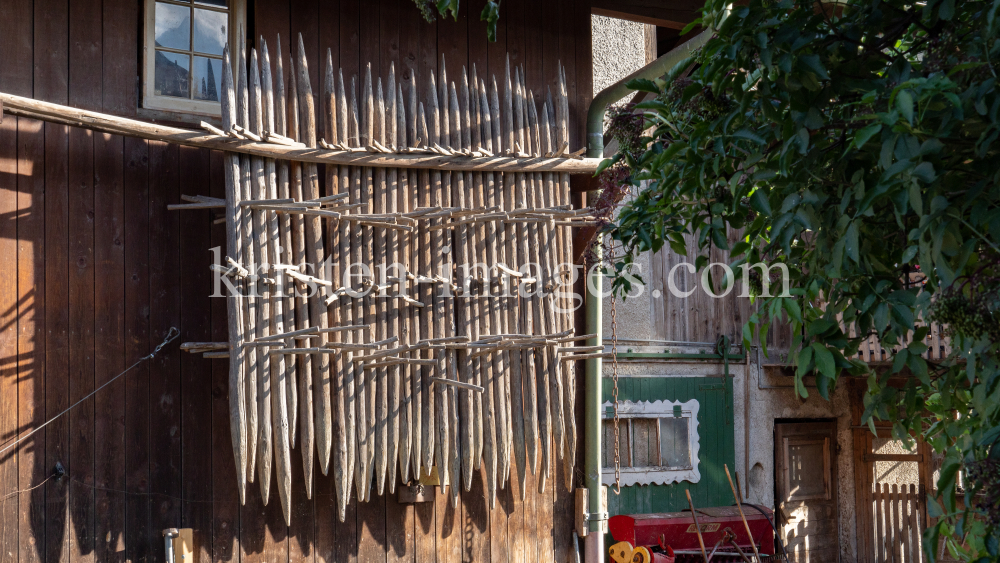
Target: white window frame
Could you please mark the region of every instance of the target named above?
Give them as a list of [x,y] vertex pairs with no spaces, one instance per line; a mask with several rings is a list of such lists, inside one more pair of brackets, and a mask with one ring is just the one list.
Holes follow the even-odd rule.
[[[643,401],[637,402],[619,401],[618,413],[620,419],[641,418],[670,418],[675,416],[675,407],[680,407],[681,417],[689,419],[688,428],[688,442],[691,467],[682,469],[665,467],[620,467],[621,486],[648,485],[653,484],[666,485],[683,481],[696,483],[700,481],[699,459],[700,443],[698,429],[698,418],[699,404],[697,400],[692,399],[686,402],[674,401]],[[614,403],[605,401],[602,410],[604,420],[612,420]],[[615,477],[614,468],[602,468],[602,479],[607,483],[613,482]],[[631,439],[626,433],[619,439]]]
[[[157,0],[144,0],[144,36],[143,40],[142,109],[155,110],[212,117],[221,117],[221,102],[216,102],[155,95],[155,16]],[[228,0],[229,12],[228,40],[231,52],[238,41],[240,30],[245,28],[246,8],[245,0]],[[186,5],[184,1],[166,0],[169,4]],[[192,1],[191,7],[211,9],[211,6],[198,5]],[[236,58],[232,57],[232,63],[235,69]],[[192,9],[192,23],[194,14]]]

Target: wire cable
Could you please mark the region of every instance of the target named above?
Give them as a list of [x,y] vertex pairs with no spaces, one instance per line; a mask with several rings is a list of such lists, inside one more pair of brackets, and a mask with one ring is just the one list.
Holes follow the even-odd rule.
[[58,418],[62,416],[93,396],[98,392],[129,372],[143,362],[154,358],[165,346],[179,337],[180,333],[176,327],[170,327],[169,331],[162,342],[149,354],[141,358],[123,371],[109,380],[75,403],[49,419],[42,424],[26,434],[17,438],[13,442],[6,445],[0,450],[0,455],[12,448],[25,439],[33,435]]

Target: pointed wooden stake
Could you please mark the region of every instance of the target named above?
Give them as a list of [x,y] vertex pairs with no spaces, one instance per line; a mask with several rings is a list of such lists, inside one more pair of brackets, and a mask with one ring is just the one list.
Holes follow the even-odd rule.
[[[328,472],[332,441],[332,422],[330,357],[325,354],[314,354],[312,358],[313,368],[313,399],[317,454],[320,468],[325,476]],[[308,147],[316,147],[316,114],[302,37],[299,33],[297,74],[300,120],[302,130],[301,141]],[[306,260],[317,268],[324,263],[325,257],[321,218],[317,216],[305,216]],[[320,197],[317,167],[312,162],[303,165],[303,198],[316,199]],[[323,329],[328,328],[328,312],[322,299],[309,299],[310,318],[313,324]],[[321,332],[315,344],[319,347],[326,346],[327,334]]]
[[[229,378],[229,397],[230,427],[239,494],[241,505],[245,503],[247,459],[247,428],[244,391],[245,387],[245,367],[244,337],[242,316],[243,312],[239,297],[232,293],[227,296],[227,318],[230,349]],[[238,234],[243,212],[238,184],[240,176],[239,156],[232,153],[225,154],[226,209],[226,225],[228,233],[226,247],[227,254],[232,257],[240,257],[242,253],[242,238]],[[223,53],[222,98],[222,115],[223,125],[228,131],[235,122],[236,112],[236,95],[234,90],[229,49],[227,44]],[[234,285],[239,291],[243,285],[235,280]]]

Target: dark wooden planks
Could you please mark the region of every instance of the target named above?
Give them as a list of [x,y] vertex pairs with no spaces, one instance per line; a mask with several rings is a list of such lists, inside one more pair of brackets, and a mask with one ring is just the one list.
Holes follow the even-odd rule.
[[[124,140],[121,136],[95,135],[95,385],[100,386],[125,369],[124,344],[124,238]],[[125,481],[124,427],[120,422],[125,414],[125,380],[119,379],[95,396],[95,461],[96,511],[103,516],[95,520],[95,557],[99,560],[114,560],[123,549],[124,543]]]
[[[124,285],[125,260],[124,251],[124,182],[125,140],[119,136],[97,135],[94,139],[95,171],[94,200],[95,220],[95,385],[102,384],[125,368]],[[94,437],[95,483],[95,511],[102,516],[95,519],[95,560],[109,561],[123,558],[126,544],[125,495],[119,491],[126,490],[125,433],[122,423],[126,412],[125,380],[118,380],[95,397]],[[137,31],[136,26],[138,4],[119,0],[106,2],[102,7],[102,29],[117,31],[107,33],[102,42],[103,111],[133,116],[136,108],[136,87],[135,82]]]
[[0,4],[0,11],[4,16],[0,21],[0,53],[7,62],[0,67],[0,90],[16,95],[30,97],[33,93],[33,68],[32,3],[19,0],[3,0]]
[[139,66],[138,51],[140,29],[138,25],[140,3],[130,0],[103,0],[103,28],[106,32],[103,38],[103,110],[109,113],[131,117],[135,115],[138,106],[136,76]]
[[[69,371],[70,400],[73,405],[94,390],[95,372],[94,356],[95,342],[95,321],[94,306],[95,290],[94,237],[94,154],[93,133],[87,130],[72,128],[69,135],[68,173],[69,177],[69,218],[68,231],[73,234],[70,240],[68,277],[69,289]],[[70,498],[70,512],[75,540],[69,548],[71,559],[84,561],[93,560],[95,513],[94,470],[94,427],[95,404],[91,397],[68,414],[71,437],[68,458],[64,463],[69,474]]]
[[[47,414],[60,412],[69,406],[69,379],[61,375],[69,372],[69,313],[68,258],[69,250],[68,221],[68,127],[47,122],[44,126],[44,183],[48,195],[44,209],[44,224],[47,253],[45,264],[46,280],[44,302],[50,304],[45,309],[45,357],[46,373],[45,410]],[[34,4],[34,47],[35,57],[34,74],[35,98],[65,104],[68,96],[68,36],[65,32],[67,27],[68,7],[65,0],[41,0]],[[47,540],[41,550],[45,561],[68,561],[69,520],[68,516],[68,481],[49,482],[45,487],[45,535]],[[69,450],[69,419],[61,416],[46,427],[44,468],[52,468],[58,463],[67,463]]]
[[[149,315],[151,306],[149,276],[149,148],[147,143],[130,139],[124,199],[125,229],[124,311],[125,315],[125,359],[130,364],[150,353]],[[153,557],[155,544],[151,545],[155,532],[150,528],[149,463],[150,453],[149,430],[149,367],[144,362],[126,376],[125,475],[127,496],[125,500],[126,519],[125,526],[129,537],[140,540],[126,541],[126,559],[143,560]]]
[[[174,527],[181,517],[182,479],[182,458],[180,354],[176,347],[170,346],[149,361],[149,398],[150,481],[149,488],[151,496],[149,533],[150,541],[159,536],[163,528]],[[179,249],[179,214],[166,210],[166,205],[179,200],[180,188],[179,170],[181,163],[179,147],[150,142],[149,198],[149,250],[151,258],[149,275],[150,309],[150,343],[158,345],[171,326],[180,328],[181,307]]]
[[[183,354],[180,359],[181,391],[182,472],[183,476],[181,518],[183,525],[194,529],[194,558],[199,561],[209,561],[212,553],[212,505],[204,500],[212,498],[212,433],[204,431],[212,425],[211,400],[211,361],[197,355]],[[180,262],[181,290],[183,302],[179,327],[186,339],[195,340],[210,339],[212,276],[208,267],[210,256],[205,247],[210,237],[210,212],[203,210],[180,214],[180,255],[185,258]],[[210,151],[181,148],[180,184],[188,194],[210,195]]]
[[[95,372],[95,325],[94,302],[95,295],[94,214],[94,132],[73,127],[69,133],[68,147],[69,205],[69,266],[68,270],[70,330],[69,337],[70,370],[68,374],[71,405],[94,390]],[[95,529],[94,453],[95,403],[92,397],[68,414],[70,430],[69,459],[64,464],[69,472],[70,512],[74,537],[67,550],[72,561],[94,561]],[[85,3],[73,2],[69,4],[68,33],[69,40],[68,89],[68,104],[90,110],[102,110],[102,12]],[[148,372],[142,367],[139,374],[132,374],[130,383]]]

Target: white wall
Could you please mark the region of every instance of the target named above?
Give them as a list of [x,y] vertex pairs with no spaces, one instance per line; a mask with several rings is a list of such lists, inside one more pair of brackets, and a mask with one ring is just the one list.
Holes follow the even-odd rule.
[[643,30],[644,24],[596,15],[592,15],[592,36],[594,81],[593,90],[595,94],[603,90],[644,65],[646,58]]

